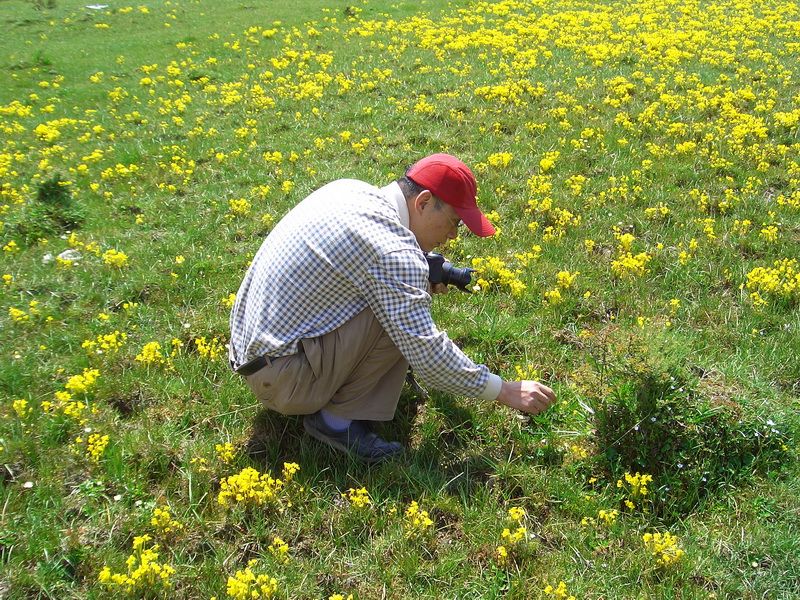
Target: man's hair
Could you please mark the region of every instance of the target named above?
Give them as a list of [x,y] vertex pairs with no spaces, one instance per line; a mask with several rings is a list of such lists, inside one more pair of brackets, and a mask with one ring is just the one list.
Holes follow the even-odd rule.
[[406,199],[414,198],[426,189],[405,175],[400,178],[397,181]]
[[[396,180],[403,193],[406,200],[414,198],[427,188],[418,184],[407,176],[404,176]],[[434,195],[434,206],[437,210],[442,208],[443,201]]]

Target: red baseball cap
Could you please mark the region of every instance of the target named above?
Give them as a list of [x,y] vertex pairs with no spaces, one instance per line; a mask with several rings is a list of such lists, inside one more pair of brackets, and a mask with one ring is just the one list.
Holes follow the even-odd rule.
[[426,157],[413,164],[406,172],[405,176],[428,190],[435,196],[452,206],[463,222],[472,232],[481,237],[491,236],[495,233],[495,229],[478,207],[476,201],[477,186],[475,178],[470,169],[462,161],[451,155],[443,153],[438,153]]

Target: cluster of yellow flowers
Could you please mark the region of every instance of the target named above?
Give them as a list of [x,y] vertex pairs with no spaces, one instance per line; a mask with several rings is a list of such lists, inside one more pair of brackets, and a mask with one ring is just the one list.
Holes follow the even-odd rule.
[[121,268],[127,266],[128,262],[128,256],[124,253],[115,249],[110,249],[103,253],[103,261],[108,265],[117,268]]
[[226,346],[215,336],[210,342],[203,336],[194,339],[195,345],[201,357],[211,360],[215,360],[226,354]]
[[421,510],[417,501],[412,501],[404,512],[404,526],[406,537],[410,539],[415,538],[421,538],[428,535],[432,530],[434,523],[426,510]]
[[127,340],[127,334],[116,330],[110,333],[97,335],[94,340],[90,339],[84,340],[81,347],[85,349],[89,352],[97,354],[110,353],[116,353],[124,345]]
[[289,545],[281,537],[275,536],[272,542],[268,548],[268,550],[277,562],[284,564],[289,561]]
[[[22,323],[31,321],[31,317],[37,317],[41,316],[41,311],[39,307],[40,302],[36,300],[31,300],[28,304],[28,308],[27,313],[25,310],[14,307],[9,307],[8,313],[12,320],[17,323]],[[48,321],[52,321],[52,317],[48,317]]]
[[800,300],[800,271],[797,259],[781,259],[774,262],[773,267],[756,267],[748,273],[746,287],[751,291],[750,296],[754,306],[759,307],[766,305],[767,301],[763,297],[781,298],[789,300]]
[[18,399],[13,401],[12,406],[14,411],[20,419],[24,419],[28,417],[32,413],[32,409],[29,405],[28,401],[24,399]]
[[284,463],[282,475],[283,479],[275,479],[268,473],[262,474],[250,467],[245,468],[237,474],[224,478],[221,483],[221,488],[217,500],[220,505],[226,508],[237,506],[248,508],[269,504],[280,505],[284,502],[291,507],[291,500],[282,494],[285,490],[285,486],[291,481],[295,473],[300,469],[296,463]]
[[340,495],[349,501],[350,505],[358,509],[368,508],[372,503],[367,490],[363,487],[357,489],[349,488],[347,492]]
[[653,257],[644,251],[635,255],[629,252],[624,252],[616,259],[611,262],[611,270],[614,275],[622,279],[633,277],[643,277],[647,272],[647,265]]
[[[88,395],[100,375],[100,371],[96,369],[84,369],[82,373],[69,377],[64,390],[59,390],[54,393],[54,401],[45,400],[41,402],[41,408],[46,413],[60,413],[81,425],[87,424],[84,412],[88,407]],[[74,398],[78,394],[82,395],[82,399]],[[97,410],[95,406],[93,413]]]
[[489,256],[487,257],[476,257],[472,259],[472,267],[478,272],[478,278],[473,291],[486,290],[493,286],[500,287],[507,287],[514,296],[521,296],[528,287],[518,278],[522,273],[522,269],[513,269],[508,267],[505,261],[497,257]]
[[636,502],[642,502],[647,498],[649,491],[648,486],[653,480],[652,475],[646,474],[641,474],[638,472],[632,475],[627,471],[622,479],[617,480],[616,484],[617,488],[625,489],[628,495],[624,502],[627,508],[633,510],[636,506]]
[[238,570],[233,576],[229,576],[227,582],[227,593],[228,597],[237,600],[265,600],[273,597],[278,589],[278,584],[276,578],[263,574],[255,574],[252,569],[257,566],[257,560],[250,560],[246,568],[242,570]]
[[145,365],[165,365],[172,369],[173,363],[172,359],[176,357],[180,352],[180,350],[183,346],[183,342],[177,338],[173,338],[171,345],[172,349],[169,355],[165,356],[162,345],[157,341],[149,342],[144,345],[141,351],[135,358],[135,360]]
[[99,574],[98,580],[107,587],[131,596],[144,597],[160,591],[171,589],[172,585],[170,578],[175,572],[174,568],[166,563],[159,563],[159,545],[155,544],[148,548],[147,544],[153,539],[148,535],[134,537],[133,546],[133,552],[126,561],[127,573],[113,573],[109,567],[105,566]]
[[699,244],[695,238],[691,238],[688,243],[687,249],[684,249],[684,243],[680,242],[678,246],[680,250],[678,258],[679,258],[679,263],[683,265],[688,263],[691,259],[695,257]]
[[512,154],[508,152],[501,152],[492,154],[487,157],[487,161],[490,166],[497,168],[504,168],[508,166],[511,162],[513,158]]
[[93,464],[98,464],[109,442],[109,435],[105,434],[103,435],[96,433],[90,433],[86,439],[82,436],[77,436],[70,448],[72,451],[77,453],[81,451],[80,448],[85,445],[85,452],[86,456]]
[[587,517],[583,517],[581,524],[584,525],[601,525],[606,527],[610,527],[615,523],[620,511],[613,509],[607,510],[603,509],[599,509],[597,518]]
[[229,207],[229,214],[233,216],[246,216],[250,214],[252,206],[250,202],[242,197],[238,199],[229,199],[228,203]]
[[515,369],[516,375],[519,380],[538,380],[540,377],[539,368],[534,364],[529,364],[523,365],[515,365]]
[[100,371],[97,369],[84,369],[82,374],[74,375],[70,377],[65,385],[65,387],[69,392],[86,394],[94,385],[97,379],[100,375]]
[[576,600],[575,596],[568,593],[565,581],[560,581],[556,587],[548,584],[544,589],[544,593],[548,596],[552,596],[557,599],[564,600]]
[[572,288],[577,277],[581,273],[577,272],[572,273],[563,269],[556,274],[556,287],[545,292],[544,295],[544,303],[550,305],[556,305],[561,303],[564,299],[561,292]]
[[495,553],[496,559],[499,564],[504,566],[508,563],[510,555],[527,540],[527,529],[523,524],[526,514],[525,510],[520,507],[513,507],[508,510],[507,520],[513,523],[514,531],[509,527],[505,527],[501,534],[501,538],[502,544],[497,547]]
[[[533,232],[539,231],[541,225],[540,220],[544,221],[545,225],[542,231],[542,242],[549,242],[563,238],[569,229],[579,227],[583,218],[567,209],[554,206],[552,197],[553,183],[551,175],[539,174],[529,178],[527,183],[532,197],[528,201],[526,210],[537,219],[529,223],[528,229]],[[582,191],[586,179],[582,177],[571,177],[570,188],[573,194],[579,195]],[[543,161],[550,165],[552,159],[546,157]]]
[[134,359],[145,364],[163,364],[166,360],[162,352],[162,345],[157,341],[153,341],[145,344],[140,353]]
[[215,449],[218,459],[225,464],[231,464],[234,459],[236,454],[234,446],[229,442],[222,444],[216,444]]
[[154,507],[150,522],[151,526],[155,528],[159,533],[166,534],[176,533],[184,529],[184,525],[179,521],[173,518],[168,506]]
[[657,559],[657,565],[665,567],[675,563],[681,559],[685,553],[679,546],[679,539],[668,532],[662,533],[644,533],[643,539],[646,549],[653,557]]
[[230,309],[234,306],[236,298],[236,293],[230,293],[224,297],[220,300],[220,304],[225,308]]
[[83,413],[87,407],[87,404],[81,400],[74,400],[72,394],[64,390],[60,390],[54,393],[54,402],[45,400],[41,402],[41,407],[43,411],[47,413],[54,412],[60,413],[81,424],[85,424],[85,419]]

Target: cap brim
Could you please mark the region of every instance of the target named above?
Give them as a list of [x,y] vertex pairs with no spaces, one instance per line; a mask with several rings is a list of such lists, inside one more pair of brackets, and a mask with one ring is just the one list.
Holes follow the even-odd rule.
[[459,207],[451,205],[454,210],[458,214],[465,225],[476,235],[480,237],[488,237],[495,234],[495,229],[491,223],[477,207],[473,208]]

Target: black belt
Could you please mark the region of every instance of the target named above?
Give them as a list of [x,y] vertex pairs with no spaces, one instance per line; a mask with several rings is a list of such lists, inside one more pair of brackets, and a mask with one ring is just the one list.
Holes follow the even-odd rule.
[[236,369],[236,373],[246,377],[255,373],[270,363],[268,358],[262,356],[252,360]]

